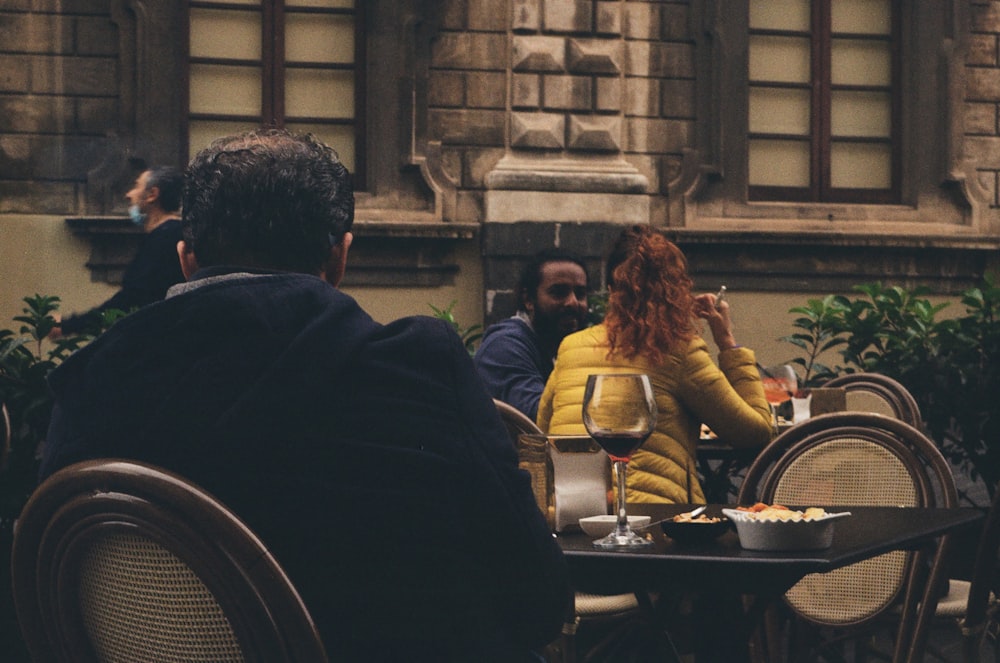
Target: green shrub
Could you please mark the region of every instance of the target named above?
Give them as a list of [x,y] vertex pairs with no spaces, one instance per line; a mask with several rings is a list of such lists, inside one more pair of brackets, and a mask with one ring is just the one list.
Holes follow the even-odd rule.
[[[926,428],[950,461],[965,469],[973,479],[981,478],[992,496],[1000,479],[1000,400],[995,396],[1000,383],[997,363],[1000,358],[1000,288],[995,275],[987,275],[981,285],[964,292],[959,299],[965,308],[964,314],[939,320],[939,315],[950,303],[933,304],[926,297],[928,290],[919,288],[909,291],[896,286],[888,287],[878,283],[855,286],[860,297],[829,296],[789,310],[799,316],[792,324],[800,331],[782,338],[802,349],[804,355],[790,361],[802,367],[805,386],[817,386],[836,374],[864,371],[884,374],[899,380],[917,399]],[[845,365],[832,367],[821,364],[816,359],[835,349]]]

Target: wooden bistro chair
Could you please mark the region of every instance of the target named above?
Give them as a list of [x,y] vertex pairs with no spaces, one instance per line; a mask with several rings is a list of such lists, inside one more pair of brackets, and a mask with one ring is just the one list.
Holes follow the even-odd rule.
[[918,405],[911,393],[897,380],[878,373],[863,372],[843,375],[825,382],[824,387],[839,387],[845,390],[847,411],[874,412],[902,420],[919,430],[923,428],[922,420]]
[[[950,467],[932,441],[916,428],[898,419],[872,413],[840,412],[816,416],[787,430],[764,449],[748,470],[738,498],[740,505],[761,502],[801,506],[864,506],[957,507],[957,493]],[[822,648],[811,646],[820,634],[835,634],[827,646],[852,640],[861,647],[859,636],[869,635],[888,619],[894,619],[902,636],[895,643],[894,661],[921,661],[933,610],[917,611],[915,598],[924,605],[936,604],[935,588],[944,582],[949,536],[938,540],[931,551],[895,551],[824,574],[809,575],[783,595],[791,620],[788,660],[805,661],[811,657],[798,650],[808,643],[814,655]],[[773,609],[765,621],[771,657],[777,645],[777,632]],[[902,598],[908,599],[901,615],[891,614]]]
[[[1000,663],[1000,620],[1000,602],[997,579],[1000,575],[998,560],[1000,553],[1000,486],[998,486],[981,532],[970,580],[949,579],[949,592],[939,600],[935,614],[937,620],[960,631],[962,638],[962,655],[964,663],[979,663],[982,644],[988,638],[992,646],[995,663]],[[942,661],[944,657],[933,651]]]
[[260,540],[220,502],[185,479],[149,465],[115,460],[97,460],[75,464],[52,475],[32,494],[17,523],[12,552],[13,592],[18,619],[29,651],[36,662],[62,661],[111,663],[140,661],[175,662],[204,662],[326,663],[326,654],[310,615],[285,573]]
[[[575,592],[572,598],[571,606],[558,643],[550,646],[547,653],[551,663],[572,663],[577,660],[576,633],[581,623],[621,621],[627,620],[641,613],[638,597],[633,594],[603,595]],[[544,436],[543,431],[528,417],[506,402],[493,399],[498,411],[518,452],[521,467],[532,475],[533,490],[539,507],[551,523],[552,515],[549,505],[551,474],[548,467],[547,447],[532,444],[523,435]],[[592,653],[597,654],[599,645]]]

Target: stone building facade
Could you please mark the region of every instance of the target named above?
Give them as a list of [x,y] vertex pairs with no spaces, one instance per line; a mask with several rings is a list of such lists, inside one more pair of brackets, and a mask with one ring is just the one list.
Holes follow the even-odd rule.
[[[357,0],[364,3],[366,66],[366,189],[359,193],[357,235],[348,290],[363,300],[385,302],[385,316],[421,311],[424,303],[459,298],[464,319],[493,321],[514,309],[513,282],[525,256],[554,243],[586,255],[594,284],[601,284],[601,255],[623,224],[646,223],[666,228],[689,256],[698,287],[714,291],[721,282],[764,302],[768,293],[806,297],[876,280],[911,286],[921,284],[944,296],[963,290],[996,265],[1000,239],[1000,2],[985,0],[891,0],[898,13],[901,73],[899,198],[891,204],[750,202],[747,197],[747,1],[726,0]],[[124,194],[140,163],[185,163],[186,4],[169,0],[7,0],[0,8],[0,239],[0,281],[9,284],[0,308],[13,315],[17,299],[33,286],[23,275],[42,273],[46,287],[76,289],[86,279],[114,282],[134,240],[124,221]],[[781,326],[760,332],[771,339],[788,332]],[[96,299],[105,291],[83,287],[82,297]]]

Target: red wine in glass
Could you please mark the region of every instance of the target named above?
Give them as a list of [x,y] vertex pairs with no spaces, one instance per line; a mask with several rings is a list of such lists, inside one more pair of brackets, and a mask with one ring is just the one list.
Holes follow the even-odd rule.
[[648,439],[648,434],[634,433],[609,433],[601,431],[591,435],[606,452],[613,462],[622,461],[629,462],[633,453]]

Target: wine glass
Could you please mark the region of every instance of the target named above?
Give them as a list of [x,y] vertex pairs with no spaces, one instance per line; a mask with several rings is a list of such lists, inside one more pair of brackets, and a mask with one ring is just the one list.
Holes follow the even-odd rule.
[[777,428],[777,411],[779,407],[793,397],[798,388],[798,378],[792,366],[786,364],[772,367],[761,367],[762,381],[766,399],[771,406],[774,423]]
[[598,374],[588,376],[582,411],[584,424],[589,434],[608,454],[614,466],[617,483],[617,528],[606,537],[593,541],[596,547],[607,549],[626,549],[651,545],[650,541],[631,531],[626,514],[626,478],[627,464],[635,450],[641,446],[654,430],[657,414],[655,400],[648,376],[644,374]]

